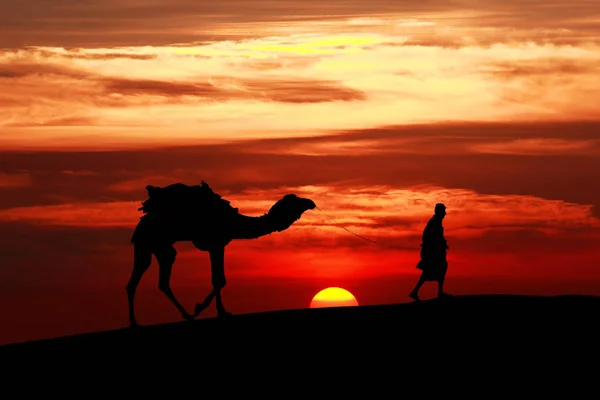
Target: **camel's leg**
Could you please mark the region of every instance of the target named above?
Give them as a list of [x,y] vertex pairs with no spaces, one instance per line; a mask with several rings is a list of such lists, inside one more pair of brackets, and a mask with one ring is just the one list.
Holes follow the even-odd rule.
[[218,289],[216,293],[216,307],[218,312],[218,316],[220,317],[224,317],[229,316],[232,314],[226,310],[223,305],[221,297],[221,289]]
[[231,315],[224,308],[221,297],[221,290],[226,284],[226,280],[224,272],[224,246],[213,247],[209,252],[211,267],[212,282],[213,288],[212,292],[206,297],[202,303],[197,303],[195,308],[194,317],[198,316],[202,311],[209,307],[213,299],[216,297],[216,305],[219,316]]
[[156,249],[154,253],[157,259],[159,266],[159,280],[158,287],[171,301],[182,315],[184,319],[191,319],[193,318],[178,301],[170,287],[170,281],[172,269],[177,253],[175,248],[171,245],[167,245]]
[[129,308],[129,318],[131,326],[137,326],[137,323],[134,310],[134,301],[136,290],[144,273],[147,271],[151,264],[152,254],[149,247],[142,244],[134,243],[134,266],[128,283],[126,286],[126,290],[128,298]]
[[221,297],[221,289],[213,289],[210,294],[206,297],[202,303],[197,303],[195,309],[193,317],[197,317],[200,313],[210,306],[212,301],[216,296],[216,305],[219,316],[227,316],[232,314],[226,311],[223,305]]
[[214,290],[204,299],[205,300],[201,303],[196,304],[193,317],[197,317],[200,313],[210,306],[211,303],[216,294]]
[[226,279],[224,269],[224,258],[225,246],[219,246],[209,251],[211,266],[213,293],[216,298],[216,305],[218,316],[225,316],[230,315],[223,306],[221,295],[221,290],[226,286]]

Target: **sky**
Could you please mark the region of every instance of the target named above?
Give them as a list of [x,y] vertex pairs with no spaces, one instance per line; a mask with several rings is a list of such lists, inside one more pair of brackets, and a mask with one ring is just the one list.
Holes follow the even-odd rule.
[[[246,215],[260,215],[285,194],[293,193],[313,199],[322,211],[308,211],[288,230],[258,239],[232,242],[224,254],[228,283],[222,294],[226,306],[233,314],[309,307],[315,294],[330,286],[349,290],[361,305],[405,302],[417,279],[420,235],[438,201],[446,204],[445,232],[449,244],[447,290],[452,293],[600,294],[600,113],[600,3],[594,0],[368,1],[221,0],[217,2],[113,0],[6,1],[0,19],[0,238],[0,344],[125,327],[128,321],[125,288],[132,266],[131,233],[141,214],[137,209],[147,197],[145,185],[198,184],[203,180]],[[186,243],[178,243],[171,287],[189,311],[211,291],[209,257]],[[180,321],[180,314],[158,289],[155,262],[141,283],[135,307],[140,324]],[[424,298],[436,295],[432,282],[421,289]],[[377,243],[365,241],[343,230],[342,226]],[[213,308],[202,316],[215,316]]]

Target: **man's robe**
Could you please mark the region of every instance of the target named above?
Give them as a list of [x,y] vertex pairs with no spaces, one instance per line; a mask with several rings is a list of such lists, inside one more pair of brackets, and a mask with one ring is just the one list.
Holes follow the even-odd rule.
[[444,236],[444,229],[442,225],[442,219],[435,214],[429,221],[423,232],[420,256],[421,258],[416,268],[423,270],[423,278],[427,281],[439,281],[444,279],[447,271],[447,266],[446,253],[448,248],[446,240]]

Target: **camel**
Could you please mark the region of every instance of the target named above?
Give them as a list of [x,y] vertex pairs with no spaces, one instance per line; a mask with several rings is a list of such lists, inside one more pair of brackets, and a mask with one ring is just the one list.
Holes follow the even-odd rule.
[[[131,328],[138,326],[134,310],[134,301],[136,290],[144,273],[150,268],[153,254],[159,266],[159,278],[158,287],[169,299],[181,314],[184,320],[193,320],[216,299],[216,307],[219,318],[231,315],[224,307],[221,297],[221,291],[226,284],[224,265],[225,247],[233,240],[256,239],[274,232],[281,232],[289,228],[305,211],[314,209],[316,205],[311,199],[298,197],[294,194],[287,194],[273,205],[268,212],[260,216],[247,216],[240,213],[202,181],[202,185],[190,186],[180,183],[176,183],[163,188],[148,185],[146,189],[151,197],[137,210],[143,210],[146,214],[141,217],[131,238],[134,249],[134,261],[133,269],[126,287],[129,306],[129,320]],[[212,290],[202,303],[197,303],[193,314],[189,314],[177,299],[170,286],[170,279],[177,252],[174,246],[175,242],[190,242],[199,250],[208,252],[211,264]],[[165,196],[169,192],[171,197]]]

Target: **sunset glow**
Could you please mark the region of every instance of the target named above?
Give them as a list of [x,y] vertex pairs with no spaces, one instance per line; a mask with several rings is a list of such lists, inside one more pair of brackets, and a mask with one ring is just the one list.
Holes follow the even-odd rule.
[[[600,3],[596,1],[386,1],[247,0],[143,2],[132,0],[109,0],[29,2],[6,0],[0,22],[0,302],[13,305],[0,310],[1,343],[102,329],[121,328],[127,321],[123,290],[132,269],[131,232],[142,214],[138,209],[147,196],[146,185],[164,186],[177,182],[198,185],[203,180],[244,214],[259,217],[288,192],[312,199],[320,208],[307,211],[289,229],[253,240],[233,240],[224,253],[227,282],[222,299],[233,313],[302,308],[322,288],[344,287],[359,298],[362,305],[404,302],[416,279],[422,231],[438,201],[448,206],[444,227],[449,244],[447,290],[454,293],[600,294],[600,113]],[[173,290],[188,309],[211,290],[209,255],[186,243],[176,243],[177,256],[172,275]],[[136,298],[140,319],[156,323],[179,320],[180,316],[157,289],[157,268],[154,260]]]
[[348,291],[344,289],[336,287],[331,287],[322,290],[314,296],[309,307],[312,308],[341,307],[346,306],[358,306],[358,303],[355,297]]

